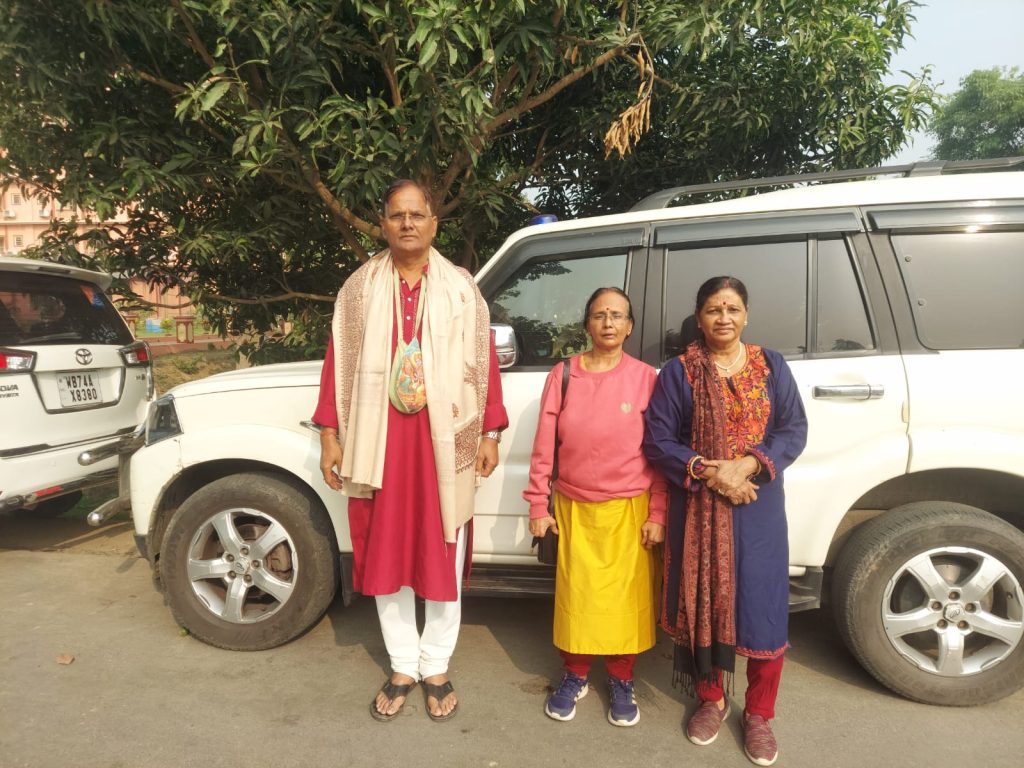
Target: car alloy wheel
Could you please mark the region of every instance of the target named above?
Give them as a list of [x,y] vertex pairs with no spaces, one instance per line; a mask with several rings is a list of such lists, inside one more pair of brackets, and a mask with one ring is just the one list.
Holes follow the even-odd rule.
[[283,525],[266,513],[249,508],[239,507],[218,511],[199,527],[189,545],[187,571],[194,594],[218,618],[235,623],[251,623],[267,619],[283,607],[293,595],[300,562],[295,545]]
[[169,519],[156,554],[162,588],[177,622],[196,638],[216,646],[236,650],[261,650],[281,645],[308,630],[323,616],[338,587],[338,548],[331,520],[319,499],[286,475],[252,470],[222,477],[201,487],[182,501]]
[[921,553],[902,565],[888,582],[883,599],[882,618],[886,635],[896,650],[922,670],[939,675],[955,677],[975,674],[1006,659],[1024,640],[1023,592],[1020,583],[1009,568],[996,557],[976,549],[964,547],[944,547]]
[[1024,535],[1005,521],[981,509],[955,502],[916,502],[893,508],[860,525],[843,545],[834,570],[832,584],[836,626],[854,657],[880,682],[900,694],[916,701],[947,706],[968,706],[992,702],[1019,690],[1024,682]]

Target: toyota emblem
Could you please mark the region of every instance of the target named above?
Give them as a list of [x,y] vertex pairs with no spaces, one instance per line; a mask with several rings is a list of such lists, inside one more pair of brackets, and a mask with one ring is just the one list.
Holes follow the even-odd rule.
[[75,351],[75,358],[78,363],[82,365],[87,365],[91,363],[93,359],[93,355],[89,349],[81,348]]

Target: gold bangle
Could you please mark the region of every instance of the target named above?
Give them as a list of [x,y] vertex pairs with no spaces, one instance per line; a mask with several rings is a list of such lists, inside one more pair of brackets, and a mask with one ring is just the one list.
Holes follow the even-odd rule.
[[693,468],[698,462],[703,463],[705,459],[700,455],[696,455],[690,459],[687,465],[687,472],[691,479],[698,482],[701,478],[696,475]]

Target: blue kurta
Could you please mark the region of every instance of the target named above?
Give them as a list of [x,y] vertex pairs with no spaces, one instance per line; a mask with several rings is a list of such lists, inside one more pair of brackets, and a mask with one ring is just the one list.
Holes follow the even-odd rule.
[[[807,421],[796,383],[788,366],[779,352],[763,349],[770,371],[766,389],[771,406],[763,441],[751,450],[771,463],[754,481],[759,487],[756,502],[733,507],[736,598],[736,653],[757,658],[775,658],[787,648],[788,639],[788,537],[782,472],[797,458],[806,444]],[[652,465],[663,473],[670,487],[666,541],[666,587],[661,618],[663,625],[674,626],[675,613],[667,617],[664,606],[678,606],[688,479],[687,464],[696,454],[691,445],[693,392],[681,360],[676,357],[663,367],[646,413],[644,451]]]

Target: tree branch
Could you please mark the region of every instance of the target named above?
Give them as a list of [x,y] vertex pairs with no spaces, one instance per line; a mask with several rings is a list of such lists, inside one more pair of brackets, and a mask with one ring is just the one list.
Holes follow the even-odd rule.
[[[466,149],[462,149],[454,156],[445,173],[438,188],[438,198],[440,202],[446,199],[454,182],[456,177],[466,169],[470,163],[470,152]],[[439,214],[443,215],[452,209],[451,204],[443,204],[439,210]]]
[[[599,56],[589,65],[567,75],[543,92],[532,98],[528,98],[529,91],[524,91],[524,97],[516,105],[501,113],[484,126],[483,132],[472,139],[471,144],[475,149],[482,146],[486,137],[499,127],[526,112],[550,100],[563,90],[597,69],[606,64],[625,51],[629,45],[634,43],[637,36],[633,35],[627,42],[609,50]],[[447,195],[456,177],[470,165],[470,152],[464,149],[454,157],[442,180],[439,197],[443,200]],[[443,215],[457,207],[461,197],[456,196],[440,207],[439,213]],[[536,83],[531,74],[530,89]],[[507,73],[502,82],[509,78]]]
[[378,50],[383,55],[378,55],[376,51],[369,53],[376,58],[380,58],[382,67],[391,95],[393,107],[399,108],[403,102],[395,71],[395,42],[392,36],[384,46],[380,46],[380,37],[370,25],[371,31],[378,46]]
[[532,93],[539,77],[540,71],[540,64],[539,60],[535,60],[528,78],[526,85],[524,86],[520,103]]
[[333,302],[337,299],[337,295],[327,295],[293,291],[280,294],[252,299],[225,295],[221,294],[201,293],[199,299],[201,303],[215,301],[238,304],[251,305],[265,305],[281,301],[286,301],[294,299],[305,299],[328,302]]
[[610,49],[596,58],[591,64],[567,75],[546,90],[532,98],[521,100],[518,104],[495,117],[485,127],[485,134],[490,133],[496,128],[514,119],[520,115],[550,100],[563,90],[610,61],[625,51],[634,41],[632,35],[630,40],[626,43]]
[[492,106],[497,107],[514,78],[518,75],[519,69],[518,64],[513,64],[501,79],[496,85],[493,93],[491,99]]
[[172,304],[161,302],[157,302],[144,299],[133,293],[133,297],[121,297],[123,303],[131,305],[141,305],[149,307],[154,307],[172,309],[184,309],[197,305],[194,301],[190,300],[184,303],[178,304]]
[[[382,236],[379,228],[361,219],[342,205],[322,180],[318,169],[315,164],[304,157],[297,143],[285,129],[283,125],[275,124],[272,129],[284,147],[286,156],[294,163],[302,178],[328,209],[337,229],[345,242],[353,251],[361,262],[368,258],[368,254],[355,235],[354,230],[378,239]],[[257,69],[253,67],[249,73],[243,73],[239,67],[233,67],[239,81],[243,86],[246,103],[251,110],[260,111],[262,106],[253,94],[264,97],[264,85]],[[285,183],[282,171],[276,171],[268,175],[287,188],[296,189],[296,185]],[[260,172],[267,172],[266,168]]]
[[216,66],[216,62],[210,54],[205,45],[200,38],[196,29],[181,3],[181,0],[171,0],[171,3],[174,8],[177,15],[185,26],[190,47],[199,55],[207,66],[212,69]]
[[145,71],[128,64],[125,64],[126,69],[134,74],[144,81],[157,86],[167,91],[176,95],[180,95],[188,92],[185,87],[153,75]]
[[[189,91],[185,87],[155,76],[143,70],[137,68],[129,64],[125,63],[123,65],[127,71],[130,71],[144,81],[154,85],[176,96],[179,96]],[[196,123],[217,140],[226,143],[228,142],[227,137],[218,131],[203,119],[196,119]]]

